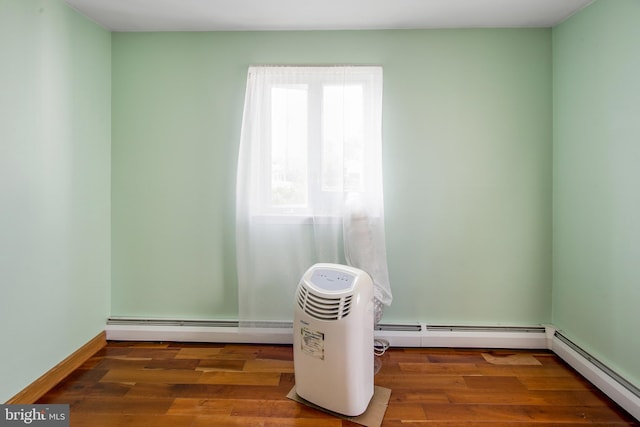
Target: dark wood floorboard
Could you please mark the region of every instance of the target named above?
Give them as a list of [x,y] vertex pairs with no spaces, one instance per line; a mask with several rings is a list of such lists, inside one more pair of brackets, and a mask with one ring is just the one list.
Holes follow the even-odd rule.
[[[357,426],[353,422],[341,420],[286,398],[294,383],[292,347],[284,345],[259,345],[127,342],[109,342],[107,346],[40,399],[38,403],[69,403],[71,412],[71,426],[110,427],[165,427],[231,426],[282,427],[291,426],[314,427],[336,427]],[[392,393],[383,423],[386,427],[431,426],[499,427],[514,426],[639,426],[638,422],[549,351],[529,351],[465,349],[391,348],[380,359],[383,365],[375,378],[376,385],[391,389]]]

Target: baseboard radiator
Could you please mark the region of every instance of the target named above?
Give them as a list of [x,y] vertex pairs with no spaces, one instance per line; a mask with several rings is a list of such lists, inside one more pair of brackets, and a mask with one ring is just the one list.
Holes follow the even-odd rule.
[[107,320],[106,332],[108,340],[139,341],[209,342],[240,343],[273,344],[292,344],[292,322],[242,322],[235,320],[191,320],[151,319],[112,317]]
[[[108,320],[106,331],[108,340],[181,341],[275,344],[292,344],[293,322],[248,322],[233,320],[184,320],[131,318],[113,317]],[[421,323],[409,323],[405,324],[378,324],[375,333],[377,338],[387,339],[392,347],[457,347],[480,348],[512,348],[545,349],[549,348],[547,335],[545,326],[520,327],[504,326],[463,326],[429,325]]]
[[554,331],[553,338],[550,349],[598,388],[637,419],[640,420],[640,389],[616,372],[583,349],[572,341],[560,331]]

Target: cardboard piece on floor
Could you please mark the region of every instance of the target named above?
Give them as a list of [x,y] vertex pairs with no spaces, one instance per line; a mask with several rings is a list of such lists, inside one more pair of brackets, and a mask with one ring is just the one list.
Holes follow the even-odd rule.
[[517,354],[495,355],[488,353],[482,353],[483,358],[489,363],[497,365],[541,365],[543,364],[532,355],[524,354]]
[[316,405],[304,399],[297,395],[295,385],[286,397],[290,399],[326,413],[333,415],[339,418],[344,419],[368,427],[380,427],[382,423],[388,404],[392,390],[382,387],[374,386],[374,394],[365,412],[359,416],[351,417],[336,413]]

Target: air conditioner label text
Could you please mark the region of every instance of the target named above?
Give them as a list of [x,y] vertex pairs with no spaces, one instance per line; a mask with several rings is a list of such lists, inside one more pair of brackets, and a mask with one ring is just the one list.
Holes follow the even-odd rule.
[[317,331],[312,330],[306,327],[301,327],[301,348],[304,353],[312,357],[324,360],[324,333]]

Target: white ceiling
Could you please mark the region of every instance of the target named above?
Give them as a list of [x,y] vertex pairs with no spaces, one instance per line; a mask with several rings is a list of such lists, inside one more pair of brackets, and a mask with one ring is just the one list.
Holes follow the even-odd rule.
[[553,27],[595,0],[64,0],[72,7],[106,28],[115,31],[222,31],[245,30],[309,30],[368,29],[464,28],[539,27]]

